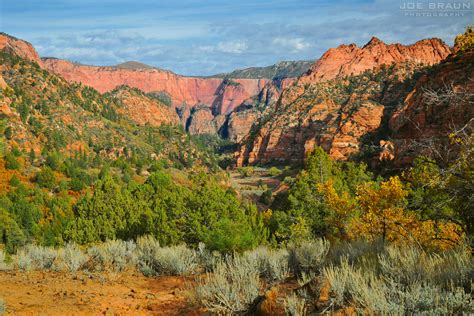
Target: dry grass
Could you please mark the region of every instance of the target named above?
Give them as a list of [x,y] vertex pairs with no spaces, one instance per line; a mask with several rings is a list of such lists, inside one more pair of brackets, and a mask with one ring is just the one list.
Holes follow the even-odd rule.
[[214,313],[225,314],[243,313],[248,312],[259,296],[260,284],[258,267],[254,262],[243,256],[237,256],[234,258],[229,257],[217,264],[213,272],[200,279],[195,289],[195,300],[204,306]]
[[[127,270],[140,270],[145,276],[186,275],[207,272],[198,278],[191,295],[193,301],[213,313],[227,314],[247,313],[257,308],[269,310],[285,309],[290,316],[354,307],[359,313],[380,314],[474,314],[474,303],[472,298],[474,263],[469,248],[460,248],[440,253],[427,252],[410,246],[383,245],[379,243],[359,242],[330,245],[328,241],[321,239],[290,245],[284,249],[275,249],[260,247],[242,254],[227,256],[209,252],[202,243],[196,250],[183,245],[163,247],[152,237],[142,237],[135,242],[111,241],[90,247],[84,250],[72,243],[58,249],[30,245],[20,250],[12,258],[12,267],[25,271],[36,270],[73,272],[84,271],[106,273],[123,273]],[[279,296],[278,289],[290,283],[294,284],[284,302]],[[328,284],[327,299],[320,301],[320,289],[322,284]],[[0,267],[6,267],[5,254],[0,250]]]

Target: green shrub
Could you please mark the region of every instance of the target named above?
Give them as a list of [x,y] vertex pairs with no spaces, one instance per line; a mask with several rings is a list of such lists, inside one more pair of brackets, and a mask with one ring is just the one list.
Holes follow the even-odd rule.
[[86,185],[85,184],[83,180],[77,177],[73,177],[69,183],[68,187],[73,191],[78,192],[79,192],[84,189]]
[[56,182],[56,180],[54,172],[49,167],[45,167],[35,175],[35,180],[40,187],[51,189],[55,186]]
[[261,195],[259,199],[259,203],[260,202],[264,204],[269,205],[271,202],[273,195],[273,191],[270,189],[266,189]]
[[241,252],[245,250],[250,249],[258,245],[258,237],[256,233],[248,223],[227,218],[223,218],[203,237],[204,243],[208,246],[210,250],[214,250],[223,253]]
[[250,166],[246,166],[248,167],[241,167],[237,168],[237,172],[244,178],[252,176],[254,173],[254,168]]
[[4,133],[5,137],[9,140],[11,140],[13,135],[13,132],[11,126],[9,126],[5,128]]
[[282,172],[281,170],[275,167],[271,167],[268,171],[268,175],[274,177],[279,176]]
[[18,187],[21,183],[18,177],[14,174],[10,179],[10,182],[9,182],[11,186]]
[[[27,231],[20,225],[24,223],[18,223],[13,215],[8,211],[0,207],[0,237],[2,241],[5,251],[9,253],[14,253],[17,249],[25,243],[26,239],[25,232]],[[17,213],[19,217],[23,219],[26,227],[29,228],[35,225],[33,224],[30,226],[31,221],[29,220],[34,216],[35,212],[27,204],[15,201],[15,204],[12,203],[12,209]]]
[[13,154],[9,153],[8,152],[5,156],[5,168],[11,170],[17,170],[20,168],[20,164],[17,160]]
[[11,153],[16,157],[20,157],[22,156],[22,152],[20,150],[17,146],[13,146],[11,150]]
[[45,164],[50,168],[53,170],[58,171],[59,171],[62,164],[61,157],[58,153],[54,152],[52,153],[50,153],[46,158]]
[[295,181],[295,179],[290,176],[286,176],[285,178],[284,176],[283,183],[289,186],[291,186]]

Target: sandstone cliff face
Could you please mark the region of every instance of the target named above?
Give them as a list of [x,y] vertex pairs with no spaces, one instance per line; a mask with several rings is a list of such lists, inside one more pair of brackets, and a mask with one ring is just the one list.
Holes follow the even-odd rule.
[[[450,49],[439,39],[422,40],[412,45],[386,44],[375,38],[361,48],[353,44],[330,49],[300,78],[274,81],[258,79],[199,78],[180,76],[168,71],[129,64],[119,67],[99,67],[79,65],[59,59],[40,59],[31,44],[0,33],[0,47],[28,59],[35,61],[43,67],[60,75],[70,82],[80,82],[105,93],[123,84],[148,92],[165,92],[169,94],[174,108],[170,108],[145,96],[122,91],[117,97],[123,101],[123,113],[139,124],[160,125],[182,123],[193,134],[220,134],[242,144],[236,155],[237,165],[279,162],[301,163],[307,153],[320,145],[336,159],[343,159],[366,152],[376,153],[380,159],[395,160],[401,163],[413,157],[413,140],[444,137],[454,128],[460,126],[474,117],[472,96],[474,75],[472,50],[463,50],[447,59],[432,70],[421,70],[420,64],[436,65],[450,54]],[[433,99],[427,91],[447,92],[450,96],[441,101]],[[420,78],[412,76],[414,72],[425,73]],[[4,115],[9,108],[2,104]],[[0,87],[5,85],[0,76]]]
[[25,41],[16,38],[6,34],[0,32],[0,50],[5,49],[21,57],[35,62],[42,67],[43,65],[41,59],[31,44]]
[[8,87],[8,86],[2,76],[0,74],[0,88],[4,89],[4,88]]
[[[241,147],[236,154],[237,165],[280,162],[301,163],[307,154],[317,146],[323,147],[333,158],[343,160],[360,153],[364,147],[373,147],[375,151],[381,151],[381,159],[388,159],[392,154],[386,151],[393,146],[379,140],[383,137],[387,137],[387,121],[393,107],[406,97],[411,88],[410,83],[403,83],[403,79],[409,77],[422,65],[433,65],[444,59],[450,52],[450,48],[439,39],[423,40],[408,46],[397,44],[388,45],[373,37],[364,47],[360,48],[353,44],[340,46],[329,50],[312,66],[308,72],[295,81],[285,83],[285,87],[271,113],[260,119],[263,123],[244,139]],[[365,74],[368,70],[373,74]]]
[[430,146],[435,146],[436,141],[446,141],[449,134],[462,127],[469,121],[474,119],[474,50],[451,54],[447,59],[435,67],[431,72],[424,75],[418,80],[414,88],[392,115],[389,122],[395,149],[395,157],[397,165],[402,165],[412,160],[414,156],[431,150]]
[[127,87],[123,87],[113,91],[112,96],[120,101],[122,105],[118,112],[128,117],[138,124],[143,125],[148,124],[152,126],[159,126],[163,124],[174,125],[179,125],[179,118],[174,108],[169,107],[154,99],[148,97],[139,91],[134,90]]
[[[368,101],[358,107],[353,114],[343,113],[341,115],[339,123],[333,138],[329,140],[328,144],[322,143],[323,147],[328,147],[329,154],[334,158],[340,160],[344,160],[360,151],[361,137],[377,130],[381,126],[384,112],[384,106],[379,103]],[[314,149],[314,147],[309,149]]]
[[[411,88],[412,80],[405,80],[421,67],[415,64],[403,64],[387,68],[380,68],[368,73],[346,79],[340,79],[305,85],[297,84],[284,90],[278,102],[260,120],[260,126],[256,128],[242,141],[243,145],[236,154],[237,164],[302,163],[307,154],[313,150],[315,146],[322,146],[334,159],[344,160],[361,153],[382,150],[380,140],[388,134],[387,116],[396,104],[405,98]],[[386,152],[384,159],[390,155]]]
[[214,122],[214,117],[210,108],[205,106],[201,107],[195,109],[188,120],[187,128],[190,133],[195,135],[200,134],[217,134],[219,127],[215,121]]
[[364,47],[360,48],[354,44],[346,45],[342,45],[336,48],[329,49],[310,69],[307,74],[302,76],[301,82],[315,82],[361,74],[363,71],[375,68],[384,64],[389,65],[393,63],[399,63],[411,61],[430,65],[438,63],[450,54],[450,49],[442,40],[434,38],[422,40],[407,46],[399,44],[386,44],[377,38],[373,37]]
[[255,111],[250,110],[250,111],[235,112],[230,115],[228,119],[227,128],[227,138],[232,141],[239,144],[250,131],[252,127],[258,120],[259,114]]
[[341,106],[330,100],[325,100],[320,103],[312,106],[307,115],[281,116],[276,120],[272,121],[271,125],[266,125],[261,129],[249,147],[243,146],[237,157],[237,165],[249,164],[288,163],[301,163],[304,159],[316,146],[320,146],[328,152],[334,159],[345,160],[352,155],[359,152],[361,144],[361,137],[375,131],[380,127],[383,115],[383,105],[368,102],[364,104],[352,114],[344,112],[340,115],[334,114],[341,111]]
[[214,113],[221,114],[229,113],[247,99],[257,94],[268,81],[264,79],[233,79],[229,85],[224,79],[216,78],[200,78],[180,76],[169,71],[157,69],[128,69],[112,67],[101,67],[80,65],[58,59],[45,59],[44,64],[47,69],[61,76],[71,82],[79,82],[92,87],[101,92],[106,92],[112,90],[118,86],[125,85],[139,89],[145,92],[164,91],[170,95],[175,106],[181,106],[184,102],[188,105],[205,104],[213,108]]
[[225,130],[221,134],[226,138],[237,143],[242,142],[247,135],[251,132],[252,128],[255,128],[261,118],[267,114],[278,101],[281,95],[282,90],[288,87],[297,80],[295,78],[288,78],[281,80],[275,80],[266,84],[257,96],[245,102],[239,107],[235,109],[232,113],[228,115]]

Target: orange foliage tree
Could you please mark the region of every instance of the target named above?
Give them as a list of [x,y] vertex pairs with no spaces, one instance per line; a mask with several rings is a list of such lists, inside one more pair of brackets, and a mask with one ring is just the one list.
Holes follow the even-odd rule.
[[359,186],[355,200],[346,192],[337,193],[331,181],[318,185],[318,190],[324,194],[325,201],[331,212],[327,219],[329,224],[336,229],[336,235],[340,238],[347,238],[354,239],[358,238],[379,239],[386,241],[402,243],[411,242],[423,248],[427,247],[446,248],[460,241],[461,235],[459,226],[451,223],[420,219],[417,213],[406,209],[408,192],[407,188],[398,177],[392,177],[381,183],[368,182]]
[[408,191],[401,181],[398,177],[392,177],[378,186],[371,183],[367,183],[359,187],[357,194],[357,199],[361,212],[360,216],[355,218],[351,221],[349,231],[351,236],[365,236],[369,238],[380,238],[385,241],[400,242],[413,242],[422,247],[430,247],[445,248],[460,241],[461,236],[457,225],[451,223],[437,222],[430,220],[420,220],[416,213],[405,209],[407,201]]
[[317,187],[318,191],[324,195],[325,202],[330,211],[326,219],[327,223],[335,230],[335,235],[341,239],[348,239],[348,236],[346,228],[352,216],[356,214],[357,206],[356,202],[348,192],[344,191],[339,195],[334,186],[334,182],[332,179],[322,184],[318,184]]

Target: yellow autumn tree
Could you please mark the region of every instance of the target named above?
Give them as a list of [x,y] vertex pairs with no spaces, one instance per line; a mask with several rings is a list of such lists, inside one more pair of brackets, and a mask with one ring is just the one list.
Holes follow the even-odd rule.
[[460,34],[456,36],[454,48],[455,52],[460,51],[464,51],[473,50],[474,48],[474,31],[472,27],[473,26],[467,26],[464,34]]
[[329,226],[333,228],[337,237],[341,239],[348,239],[348,236],[346,228],[350,219],[355,213],[357,207],[356,203],[349,193],[344,191],[339,195],[334,186],[334,180],[330,180],[322,184],[318,184],[317,187],[318,191],[324,195],[325,202],[330,211],[326,220]]
[[[391,177],[387,181],[383,182],[378,186],[373,183],[366,183],[360,186],[357,191],[357,201],[360,208],[360,215],[352,219],[347,229],[350,237],[355,238],[365,237],[369,239],[376,239],[380,238],[385,241],[398,242],[408,242],[415,243],[421,247],[429,247],[446,248],[460,240],[459,227],[451,223],[442,223],[429,220],[422,221],[418,218],[416,213],[405,209],[407,201],[408,191],[398,177]],[[448,240],[452,241],[447,243]]]

